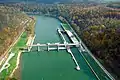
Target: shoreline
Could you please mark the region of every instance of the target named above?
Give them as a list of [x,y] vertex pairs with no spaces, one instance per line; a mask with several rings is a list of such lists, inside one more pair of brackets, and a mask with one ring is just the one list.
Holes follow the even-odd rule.
[[[18,70],[20,67],[20,63],[21,59],[22,51],[19,51],[18,54],[17,59],[16,66],[13,70],[9,77],[12,78],[14,75],[17,70],[18,72]],[[26,44],[27,45],[33,44],[32,43],[35,38],[35,34],[33,37],[32,35],[32,33],[28,38],[28,40]]]
[[[11,78],[17,78],[15,79],[20,80],[20,71],[21,67],[20,69],[21,60],[21,56],[24,51],[19,50],[17,57],[16,66],[12,71],[12,73],[8,76]],[[35,38],[36,36],[34,33],[33,34],[29,34],[26,38],[27,38],[27,41],[25,45],[27,45],[23,48],[27,48],[27,46],[31,44]],[[32,26],[33,27],[35,27],[36,22],[36,18],[34,17],[33,17],[35,21]],[[30,22],[31,24],[31,21]],[[30,25],[29,24],[29,26],[30,26]]]
[[[25,27],[26,29],[26,25],[27,27],[29,23],[29,27],[30,26],[34,27],[35,25],[35,19],[36,21],[35,16],[33,19],[31,16],[29,21],[27,20],[24,24],[24,26],[21,32],[16,38],[13,42],[5,52],[0,58],[0,68],[2,68],[2,64],[3,66],[5,62],[9,55],[10,50],[11,51],[21,38],[21,36],[22,36],[25,31],[26,33]],[[8,77],[11,79],[16,77],[18,75],[15,74],[17,70],[18,72],[20,63],[21,58],[20,60],[21,56],[21,55],[23,51],[21,50],[20,49],[20,45],[18,49],[17,47],[18,51],[15,55],[16,55],[16,59],[14,56],[15,64],[14,64],[13,58],[12,60],[13,62],[9,63],[15,66],[11,69],[13,70],[10,70],[9,74],[5,75],[4,75],[2,71],[1,74],[2,75],[5,77],[0,76],[0,80],[3,79],[7,80],[5,79]],[[34,33],[32,33],[30,34],[26,37],[26,41],[24,44],[23,48],[26,48],[27,47],[26,43],[28,43],[26,42],[31,40],[29,39],[32,39],[33,41]],[[32,37],[30,38],[28,37]]]
[[[17,61],[16,61],[15,68],[12,71],[9,76],[10,78],[16,78],[17,80],[20,80],[20,77],[19,76],[20,76],[20,71],[19,70],[20,70],[21,56],[24,51],[24,50],[22,51],[20,50],[18,51],[18,54],[17,54]],[[27,38],[27,42],[25,43],[26,46],[24,48],[27,48],[27,46],[31,44],[32,41],[35,39],[35,37],[37,35],[31,34],[26,37]],[[32,25],[35,26],[35,23]],[[18,74],[15,73],[17,72]],[[35,18],[34,18],[35,19]],[[30,22],[31,22],[31,21]],[[19,78],[19,79],[18,79]]]
[[4,61],[8,58],[9,54],[9,53],[12,49],[13,46],[17,43],[20,38],[20,37],[23,33],[25,30],[23,29],[21,34],[18,36],[17,40],[15,40],[13,44],[12,43],[6,52],[5,50],[5,53],[1,56],[5,57],[0,61],[0,65],[1,67],[2,63],[4,63]]
[[[5,62],[9,55],[9,53],[12,49],[13,46],[19,41],[21,35],[23,34],[24,31],[25,31],[25,27],[23,27],[23,29],[21,30],[21,33],[16,38],[13,42],[4,53],[2,56],[0,56],[0,59],[1,59],[0,61],[0,66]],[[29,22],[27,21],[24,24],[23,26],[25,26]],[[3,58],[2,57],[3,57]],[[2,58],[2,59],[1,58]]]
[[[15,43],[12,43],[6,52],[5,52],[3,60],[2,59],[3,63],[2,61],[0,66],[2,66],[0,68],[2,68],[2,67],[5,63],[9,56],[9,53],[15,45],[20,39],[20,38],[23,34],[25,30],[24,27],[21,32],[21,34],[19,34],[19,35],[14,42]],[[1,80],[1,75],[0,78]],[[1,73],[2,73],[2,72],[1,71]]]
[[14,77],[13,76],[15,72],[19,67],[21,54],[22,54],[22,51],[19,51],[18,54],[17,58],[16,67],[15,67],[10,75],[10,77]]

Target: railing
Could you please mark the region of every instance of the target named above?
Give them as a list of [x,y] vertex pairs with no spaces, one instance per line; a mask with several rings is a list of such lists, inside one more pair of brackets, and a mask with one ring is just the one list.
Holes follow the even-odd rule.
[[56,43],[50,43],[44,44],[36,43],[38,44],[29,45],[34,47],[37,46],[35,47],[40,46],[80,46],[80,43],[75,43],[77,44],[73,43],[66,43],[62,44]]

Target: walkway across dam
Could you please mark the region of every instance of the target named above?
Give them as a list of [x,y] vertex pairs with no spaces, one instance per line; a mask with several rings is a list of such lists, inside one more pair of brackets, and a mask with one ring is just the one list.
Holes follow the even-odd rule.
[[[29,45],[28,47],[28,51],[30,51],[31,47],[39,47],[37,48],[39,52],[40,51],[40,47],[47,47],[48,52],[49,51],[52,50],[56,50],[57,48],[58,51],[62,49],[69,49],[71,47],[81,47],[81,43],[75,43],[77,44],[73,43],[62,43],[64,44],[56,43],[50,43],[44,44],[36,43],[38,44]],[[50,48],[51,46],[52,48]],[[53,47],[54,47],[55,48],[53,48]]]

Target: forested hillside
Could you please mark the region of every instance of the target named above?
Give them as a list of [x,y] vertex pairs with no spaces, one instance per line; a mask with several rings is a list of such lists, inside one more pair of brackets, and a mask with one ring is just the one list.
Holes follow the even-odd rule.
[[12,42],[13,44],[13,41],[17,39],[18,36],[21,32],[23,28],[23,26],[25,22],[26,20],[27,22],[28,17],[23,13],[18,10],[20,9],[18,9],[14,7],[15,8],[12,7],[0,6],[0,56],[6,51],[11,44]]

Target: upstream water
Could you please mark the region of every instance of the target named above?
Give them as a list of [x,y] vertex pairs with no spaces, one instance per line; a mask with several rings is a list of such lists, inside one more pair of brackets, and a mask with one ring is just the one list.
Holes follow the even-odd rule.
[[[22,61],[21,64],[22,64],[21,68],[22,74],[21,72],[22,78],[22,80],[97,80],[95,76],[90,69],[80,54],[77,49],[72,49],[73,53],[75,56],[81,69],[82,70],[78,71],[75,68],[76,66],[70,54],[65,51],[67,50],[62,50],[58,52],[59,51],[48,51],[50,52],[44,51],[38,52],[36,51],[23,53],[22,57]],[[34,44],[35,43],[51,43],[62,42],[56,30],[59,26],[60,29],[60,21],[56,19],[51,17],[39,16],[35,16],[37,20],[35,28],[35,32],[36,36]],[[33,51],[35,49],[34,47]]]

